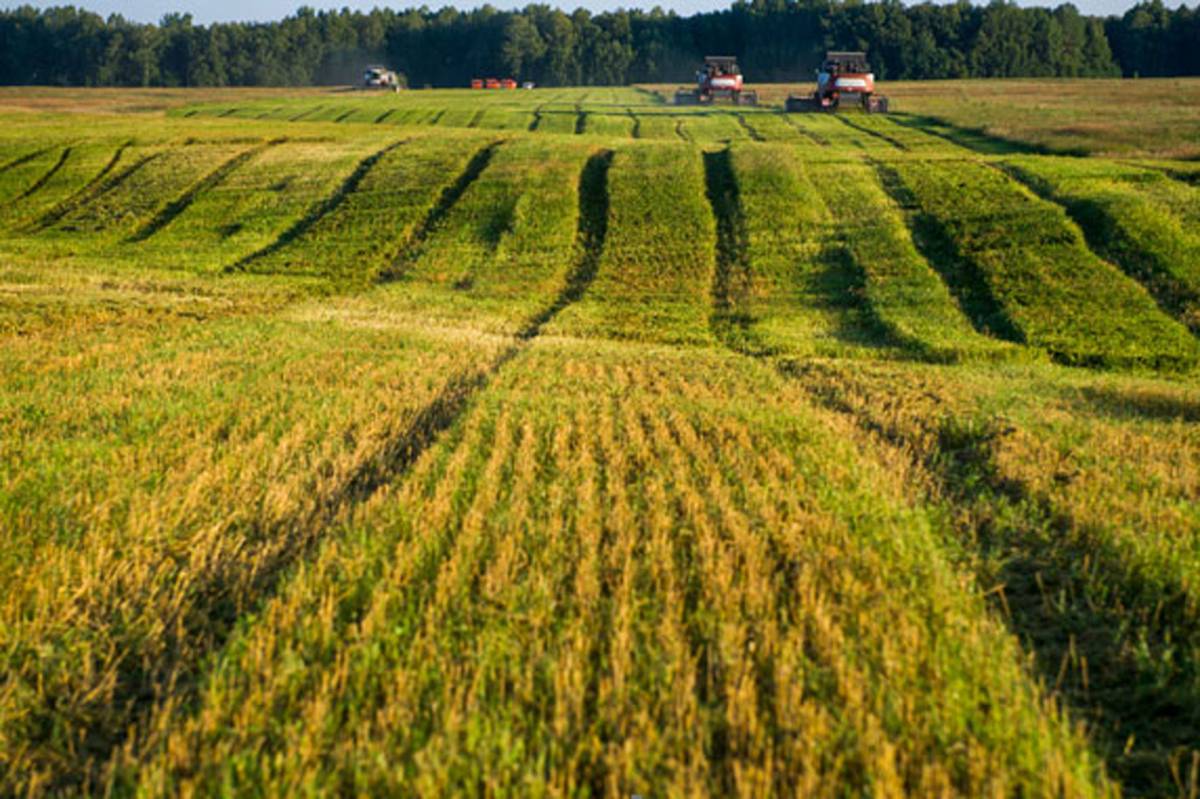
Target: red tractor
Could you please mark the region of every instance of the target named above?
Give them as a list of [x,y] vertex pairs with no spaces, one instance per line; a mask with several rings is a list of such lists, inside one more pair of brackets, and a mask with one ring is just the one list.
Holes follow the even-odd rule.
[[757,92],[743,89],[743,78],[734,56],[706,56],[704,66],[696,75],[697,85],[695,89],[677,91],[675,95],[675,105],[711,104],[716,98],[726,98],[736,105],[757,105]]
[[844,98],[850,98],[867,113],[888,113],[888,98],[875,94],[875,81],[864,52],[829,51],[817,76],[817,86],[813,95],[792,95],[787,98],[785,107],[788,112],[837,111]]

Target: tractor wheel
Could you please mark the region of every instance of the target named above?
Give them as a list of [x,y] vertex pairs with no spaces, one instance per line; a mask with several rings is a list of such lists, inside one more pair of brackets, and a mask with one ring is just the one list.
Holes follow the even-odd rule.
[[743,91],[738,94],[736,104],[743,106],[758,106],[758,96],[756,91],[752,90],[750,91]]

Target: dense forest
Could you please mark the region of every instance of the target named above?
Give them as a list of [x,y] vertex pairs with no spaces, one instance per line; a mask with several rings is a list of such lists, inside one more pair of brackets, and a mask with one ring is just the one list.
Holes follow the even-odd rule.
[[420,9],[318,12],[306,7],[279,22],[195,25],[190,15],[167,15],[156,25],[134,23],[116,15],[107,18],[69,6],[40,10],[27,6],[0,12],[0,84],[151,86],[297,85],[352,82],[365,62],[384,62],[403,73],[411,85],[462,86],[472,77],[507,75],[548,85],[582,85],[685,80],[693,73],[698,58],[709,52],[736,53],[750,81],[807,80],[825,48],[868,49],[876,74],[885,79],[1042,76],[1171,75],[1200,74],[1200,7],[1169,9],[1159,0],[1141,3],[1117,18],[1085,17],[1070,3],[1050,8],[1023,8],[1008,2],[905,5],[898,0],[737,0],[729,9],[683,17],[664,10],[567,13],[542,4],[504,12],[487,5],[471,11]]

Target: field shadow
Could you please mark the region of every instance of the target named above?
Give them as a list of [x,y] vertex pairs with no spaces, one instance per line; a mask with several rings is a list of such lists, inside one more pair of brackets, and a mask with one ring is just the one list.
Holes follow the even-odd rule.
[[[712,289],[713,310],[710,315],[710,326],[717,338],[734,351],[757,356],[779,354],[776,348],[769,346],[752,330],[756,320],[750,309],[749,298],[754,292],[754,272],[749,251],[749,238],[736,175],[728,148],[703,153],[707,196],[713,213],[717,231],[716,258]],[[845,344],[871,348],[895,348],[908,351],[906,343],[898,339],[878,315],[866,295],[866,273],[848,249],[839,231],[831,231],[823,242],[815,261],[815,269],[797,275],[794,288],[805,294],[810,305],[829,314],[833,323],[831,333],[834,339]]]
[[1012,321],[975,265],[960,252],[952,236],[934,217],[921,211],[919,204],[896,170],[876,160],[874,164],[883,189],[901,210],[916,249],[941,278],[967,318],[979,333],[1024,345],[1025,337]]
[[1100,258],[1119,267],[1123,272],[1143,286],[1164,313],[1182,322],[1195,335],[1200,335],[1200,292],[1171,274],[1172,264],[1159,254],[1147,249],[1126,232],[1106,203],[1094,199],[1074,197],[1069,199],[1057,196],[1050,185],[1015,164],[1007,163],[996,166],[1008,176],[1033,192],[1042,199],[1062,208],[1081,230],[1088,248]]
[[814,362],[780,361],[779,372],[797,381],[818,403],[853,420],[872,436],[909,452],[938,487],[932,499],[953,509],[949,521],[965,546],[980,556],[972,559],[980,584],[993,587],[987,594],[994,611],[1032,655],[1032,666],[1047,694],[1065,706],[1071,718],[1085,722],[1090,743],[1128,796],[1193,795],[1198,786],[1192,769],[1200,751],[1200,613],[1185,588],[1172,575],[1132,562],[1105,531],[1084,525],[1056,508],[1050,499],[1005,473],[998,458],[1005,439],[1016,431],[992,418],[929,414],[910,426],[878,411],[862,398],[874,394],[846,373]]
[[937,430],[937,447],[927,463],[956,505],[970,507],[975,517],[974,542],[988,561],[997,565],[994,577],[1000,586],[999,610],[1012,630],[1034,654],[1034,663],[1048,691],[1065,702],[1074,716],[1087,722],[1088,733],[1127,796],[1158,796],[1187,791],[1185,780],[1200,739],[1200,622],[1185,589],[1168,577],[1133,566],[1105,533],[1082,526],[1023,484],[1003,475],[997,461],[1000,440],[1010,432],[991,422],[946,418]]

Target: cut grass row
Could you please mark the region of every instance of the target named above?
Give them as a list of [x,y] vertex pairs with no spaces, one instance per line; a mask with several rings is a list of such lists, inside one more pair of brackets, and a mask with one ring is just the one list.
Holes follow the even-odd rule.
[[945,503],[958,535],[977,560],[975,569],[995,600],[995,608],[1024,643],[1044,684],[1088,727],[1095,746],[1128,795],[1168,795],[1197,788],[1195,739],[1200,723],[1200,640],[1197,544],[1200,528],[1195,419],[1200,419],[1200,396],[1193,385],[1147,378],[1114,378],[1043,366],[953,370],[878,364],[865,368],[828,363],[795,365],[797,378],[821,401],[852,418],[882,444],[911,454],[933,500]]
[[[426,210],[420,251],[485,238],[498,198],[513,190],[502,242],[523,250],[490,282],[508,298],[482,295],[465,314],[457,289],[436,278],[418,256],[409,278],[356,297],[311,302],[261,318],[231,321],[201,328],[154,330],[124,344],[125,363],[105,362],[101,378],[72,358],[56,373],[37,372],[7,397],[21,412],[13,418],[25,439],[39,430],[49,436],[44,450],[24,443],[23,471],[4,480],[7,511],[28,537],[6,541],[5,564],[36,556],[27,584],[14,579],[0,651],[6,652],[6,679],[0,686],[0,734],[5,744],[5,790],[97,789],[114,745],[134,746],[146,729],[148,706],[173,707],[206,654],[222,644],[235,620],[253,609],[281,571],[305,553],[333,520],[406,465],[457,412],[462,400],[517,351],[516,332],[527,340],[582,291],[603,232],[592,229],[605,208],[604,172],[582,167],[587,150],[548,160],[544,143],[503,149],[455,193]],[[54,428],[78,417],[78,409],[58,404],[53,415],[36,401],[64,391],[52,381],[104,382],[115,404],[135,373],[140,377],[137,406],[121,408],[119,419],[138,423],[136,437],[118,429],[103,442]],[[69,534],[61,529],[63,496],[108,496],[103,517],[81,519]],[[510,337],[489,336],[488,312],[509,317]],[[91,419],[106,418],[104,396],[98,387],[87,392]],[[91,487],[56,484],[48,477],[63,468]],[[84,338],[86,346],[104,350],[117,330]],[[109,463],[89,460],[99,450],[126,466],[114,474]],[[78,344],[51,337],[44,342],[48,352]],[[47,354],[22,346],[19,357],[50,361]],[[181,370],[200,379],[194,386],[169,379]],[[356,207],[345,204],[334,211],[351,225]],[[576,191],[586,200],[585,215],[576,223]],[[209,438],[212,444],[188,454],[186,443]],[[430,184],[429,175],[411,181],[410,190]],[[186,463],[163,471],[174,455]],[[539,188],[560,192],[552,197],[530,192]],[[180,364],[181,356],[204,364]]]
[[[899,179],[903,199],[915,206],[936,242],[967,271],[965,281],[994,305],[1019,341],[1047,349],[1055,358],[1067,364],[1189,368],[1200,358],[1200,348],[1182,325],[1163,314],[1144,288],[1090,251],[1080,232],[1059,206],[1040,199],[994,167],[970,160],[948,163],[900,159],[884,164],[884,172]],[[992,325],[976,316],[977,325]]]
[[1007,162],[1014,173],[1040,194],[1063,205],[1084,232],[1091,247],[1147,287],[1159,305],[1177,317],[1195,333],[1200,331],[1200,191],[1157,171],[1105,160],[1024,157]]
[[142,792],[321,792],[446,794],[475,790],[602,795],[773,792],[838,795],[841,791],[1104,794],[1107,788],[1098,763],[1026,673],[1016,647],[948,554],[933,517],[905,503],[906,475],[857,451],[837,418],[813,411],[796,386],[745,358],[691,349],[547,341],[526,352],[480,397],[460,424],[380,501],[346,526],[238,635],[210,671],[197,709],[165,707],[139,760],[127,760],[117,773]]

